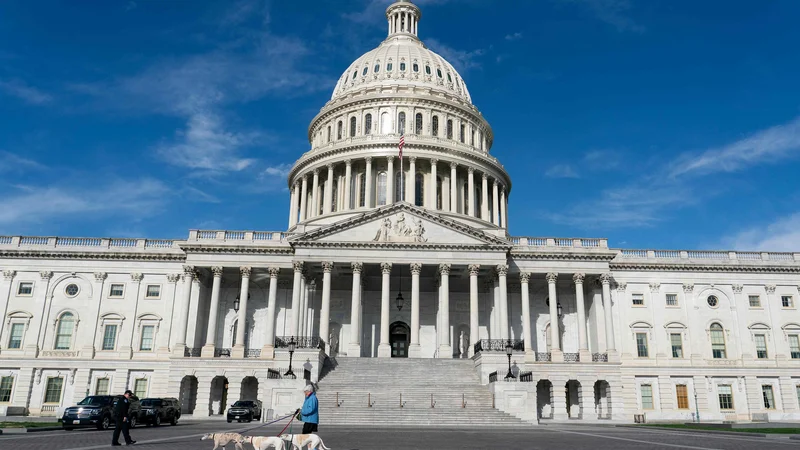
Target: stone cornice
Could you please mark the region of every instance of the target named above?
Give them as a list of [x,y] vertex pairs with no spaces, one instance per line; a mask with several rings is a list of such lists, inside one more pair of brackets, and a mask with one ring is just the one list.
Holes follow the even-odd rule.
[[69,251],[22,250],[0,250],[0,258],[14,258],[21,259],[25,258],[36,259],[61,259],[68,260],[72,259],[81,260],[117,260],[140,261],[185,261],[186,257],[186,253],[172,253],[138,252],[107,252]]
[[610,261],[614,259],[615,254],[610,252],[603,252],[593,251],[588,249],[580,252],[574,251],[564,251],[562,252],[549,250],[547,251],[521,251],[516,249],[511,251],[510,255],[512,259],[519,260],[556,260],[579,261]]
[[180,247],[188,253],[203,253],[226,254],[262,254],[285,255],[291,255],[294,253],[292,248],[288,245],[274,246],[265,246],[225,245],[221,245],[216,243],[202,244],[193,243],[189,244],[182,244]]
[[497,245],[479,245],[422,243],[403,243],[381,242],[337,242],[315,241],[300,241],[292,244],[297,248],[336,248],[359,249],[388,249],[411,250],[436,250],[479,251],[495,250],[499,252],[507,252],[507,246]]
[[661,264],[644,262],[636,263],[632,262],[626,263],[617,263],[609,263],[610,270],[615,271],[674,271],[697,272],[724,272],[747,273],[800,273],[800,265],[795,266],[785,265],[737,265],[707,264],[687,263],[683,264],[673,263],[667,263]]

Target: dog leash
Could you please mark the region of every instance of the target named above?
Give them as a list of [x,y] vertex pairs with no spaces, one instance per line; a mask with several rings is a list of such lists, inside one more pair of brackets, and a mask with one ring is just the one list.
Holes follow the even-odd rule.
[[292,416],[291,414],[292,419],[287,424],[281,431],[277,436],[280,437],[283,433],[292,423],[295,417],[294,413]]

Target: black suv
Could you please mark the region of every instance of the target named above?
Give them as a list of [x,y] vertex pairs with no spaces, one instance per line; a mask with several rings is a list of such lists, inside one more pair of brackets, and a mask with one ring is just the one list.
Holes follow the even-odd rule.
[[257,400],[253,401],[237,401],[227,410],[227,422],[230,423],[234,420],[240,422],[245,421],[250,422],[253,420],[260,420],[262,412],[262,403]]
[[146,398],[141,401],[142,416],[141,422],[149,425],[159,426],[163,423],[169,423],[174,426],[177,422],[181,415],[181,404],[176,398]]
[[[75,406],[66,408],[61,419],[63,429],[68,430],[72,430],[76,428],[95,427],[100,430],[107,429],[115,423],[114,410],[117,403],[122,396],[103,395],[87,396]],[[130,427],[134,427],[141,416],[141,410],[140,403],[137,397],[131,395],[130,400],[129,415]]]

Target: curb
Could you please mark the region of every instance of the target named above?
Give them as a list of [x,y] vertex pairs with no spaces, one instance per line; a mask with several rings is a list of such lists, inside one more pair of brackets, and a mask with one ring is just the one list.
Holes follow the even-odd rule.
[[5,435],[22,434],[35,432],[58,431],[62,430],[61,426],[56,427],[49,427],[27,428],[10,428],[0,429],[0,435]]
[[768,435],[761,433],[737,432],[732,431],[699,429],[687,428],[675,428],[652,426],[647,426],[645,427],[637,425],[615,425],[616,427],[627,428],[634,428],[642,430],[652,429],[656,430],[667,431],[688,432],[712,434],[726,435],[737,436],[766,438]]

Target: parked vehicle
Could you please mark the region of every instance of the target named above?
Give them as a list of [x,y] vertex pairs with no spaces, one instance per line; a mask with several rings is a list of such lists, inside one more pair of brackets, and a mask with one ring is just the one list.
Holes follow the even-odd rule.
[[[96,395],[86,397],[75,406],[66,408],[61,419],[63,430],[71,430],[78,428],[95,427],[100,430],[104,430],[109,428],[115,424],[114,408],[122,395]],[[129,415],[130,427],[134,427],[141,417],[141,408],[139,400],[135,396],[131,396],[130,399]]]
[[249,422],[253,420],[260,420],[262,413],[262,405],[261,401],[255,400],[251,401],[237,401],[228,409],[227,416],[227,422],[230,423],[234,420],[240,422],[244,421]]
[[169,423],[174,426],[176,425],[181,415],[181,404],[176,398],[146,398],[141,401],[142,417],[141,422],[147,425],[159,426],[163,423]]

